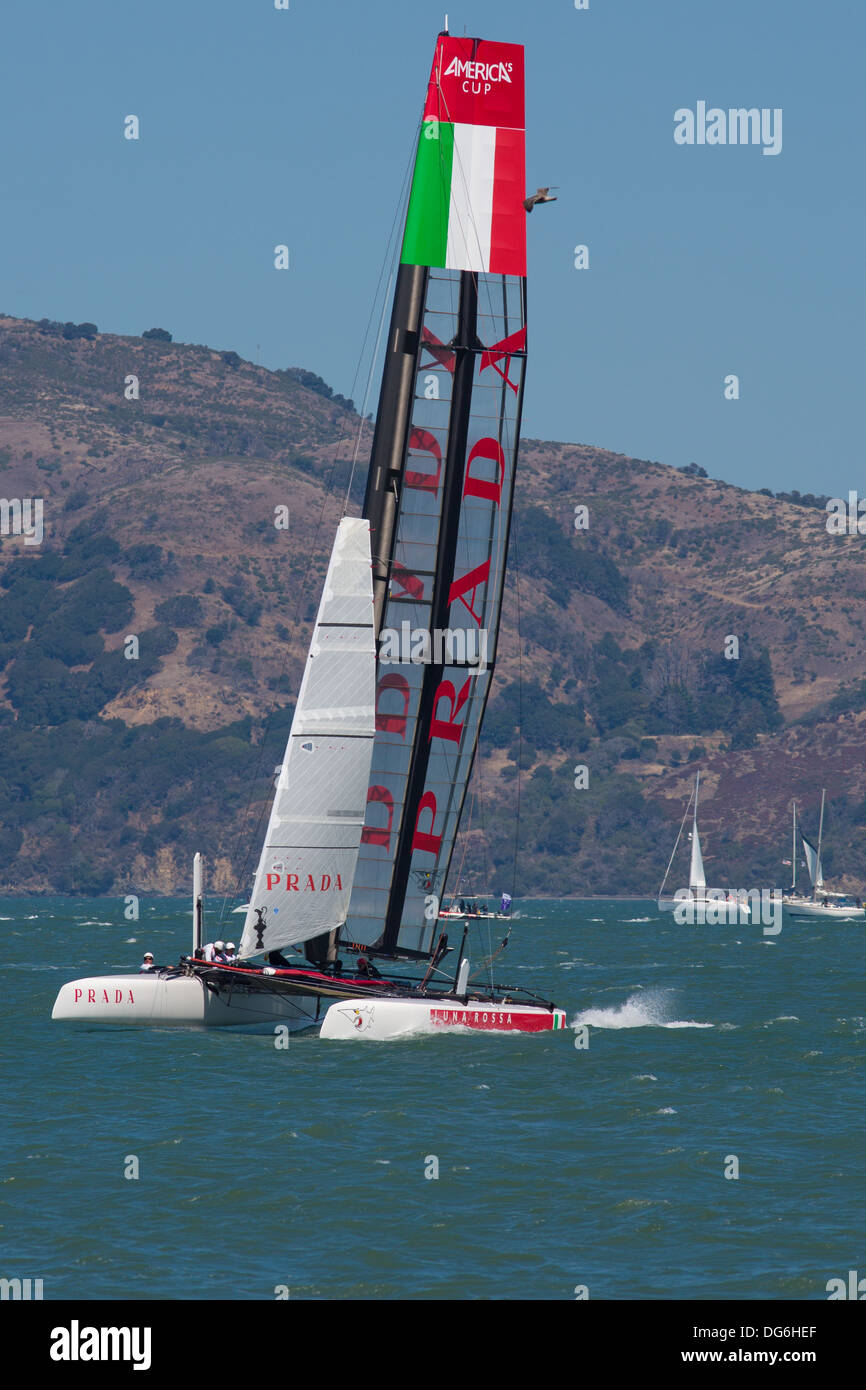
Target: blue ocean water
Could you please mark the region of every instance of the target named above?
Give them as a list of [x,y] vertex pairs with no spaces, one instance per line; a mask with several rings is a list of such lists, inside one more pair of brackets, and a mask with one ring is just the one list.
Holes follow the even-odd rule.
[[[512,942],[497,963],[497,979],[534,988],[566,1008],[570,1024],[587,1023],[588,1048],[573,1031],[532,1036],[447,1034],[387,1043],[335,1042],[295,1035],[283,1051],[271,1039],[212,1030],[101,1027],[51,1023],[50,1010],[59,984],[78,975],[136,967],[145,948],[170,961],[189,947],[188,902],[144,905],[140,922],[125,922],[118,900],[27,899],[0,900],[3,1098],[0,1168],[0,1276],[43,1279],[45,1299],[272,1299],[281,1285],[296,1299],[572,1299],[579,1285],[594,1299],[825,1299],[827,1280],[866,1267],[864,1107],[866,928],[853,924],[788,924],[772,939],[755,927],[681,927],[644,902],[520,902]],[[139,1179],[123,1177],[129,1155],[139,1158]]]

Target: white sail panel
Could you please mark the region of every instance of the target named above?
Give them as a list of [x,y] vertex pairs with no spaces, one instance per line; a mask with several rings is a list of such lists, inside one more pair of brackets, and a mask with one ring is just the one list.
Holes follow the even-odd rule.
[[812,886],[816,891],[820,891],[824,886],[822,864],[817,850],[803,835],[802,839],[807,866]]
[[700,839],[696,819],[693,824],[691,845],[690,888],[706,888],[706,881],[701,849]]
[[347,913],[364,820],[375,729],[375,651],[369,522],[348,517],[340,523],[331,558],[242,936],[241,957],[296,944],[342,925]]

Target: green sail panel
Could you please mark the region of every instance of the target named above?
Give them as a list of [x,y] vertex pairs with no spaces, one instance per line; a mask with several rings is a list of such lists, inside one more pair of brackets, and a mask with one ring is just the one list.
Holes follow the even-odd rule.
[[413,180],[407,214],[401,260],[405,263],[443,267],[446,263],[454,142],[454,126],[448,123],[432,120],[423,123],[420,133]]

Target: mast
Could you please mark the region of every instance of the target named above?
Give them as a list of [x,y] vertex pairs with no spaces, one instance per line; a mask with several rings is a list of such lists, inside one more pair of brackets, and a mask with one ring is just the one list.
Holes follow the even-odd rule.
[[[460,277],[459,336],[448,345],[454,348],[456,358],[445,472],[443,507],[439,541],[439,559],[434,583],[431,619],[432,629],[443,631],[449,628],[450,595],[455,569],[475,361],[478,296],[477,275],[464,271]],[[381,950],[391,954],[397,942],[410,872],[415,826],[412,818],[404,816],[400,829]],[[406,795],[408,805],[418,805],[423,794],[429,766],[431,743],[430,739],[416,741],[413,750]],[[441,664],[425,666],[418,718],[420,726],[429,728],[436,693],[442,682],[445,666]]]
[[823,889],[823,869],[821,860],[822,838],[823,825],[825,802],[825,789],[822,787],[822,797],[819,824],[819,831],[817,851],[817,860],[813,897],[817,899],[819,889]]
[[450,35],[445,29],[438,37],[418,139],[363,512],[371,527],[375,626],[378,648],[374,749],[364,830],[343,946],[390,955],[429,957],[492,675],[511,518],[526,350],[525,299],[526,250],[523,47]]
[[195,852],[193,865],[193,958],[202,944],[202,926],[203,910],[202,887],[202,857],[200,852]]
[[796,858],[797,854],[796,833],[796,801],[792,800],[793,818],[792,841],[792,894],[796,889]]
[[407,440],[412,410],[428,277],[428,267],[400,264],[398,271],[369,469],[362,514],[370,523],[373,565],[374,619],[375,637],[379,638],[390,579],[397,516],[407,453]]

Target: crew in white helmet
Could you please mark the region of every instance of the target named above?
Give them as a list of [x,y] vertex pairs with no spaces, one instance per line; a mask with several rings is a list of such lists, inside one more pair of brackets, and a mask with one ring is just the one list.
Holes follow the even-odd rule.
[[205,960],[212,963],[225,963],[225,942],[219,940],[207,944],[205,948]]
[[227,942],[225,948],[225,955],[227,963],[232,964],[236,963],[238,957],[235,943],[231,942]]
[[139,968],[139,973],[147,973],[152,972],[156,969],[154,961],[154,957],[152,953],[148,952],[144,954],[142,962]]

